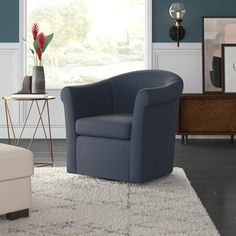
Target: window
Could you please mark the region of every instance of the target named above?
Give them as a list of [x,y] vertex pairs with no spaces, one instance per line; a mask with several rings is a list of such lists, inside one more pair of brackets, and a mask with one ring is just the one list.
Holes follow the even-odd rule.
[[[29,45],[32,45],[32,37],[31,28],[34,22],[38,23],[42,31],[46,34],[54,33],[54,38],[46,50],[43,55],[43,63],[45,70],[47,87],[62,86],[68,84],[81,84],[93,82],[113,76],[121,73],[145,68],[145,0],[46,0],[28,0],[26,13],[27,21],[27,38]],[[27,49],[27,74],[32,74],[33,60],[32,53]]]

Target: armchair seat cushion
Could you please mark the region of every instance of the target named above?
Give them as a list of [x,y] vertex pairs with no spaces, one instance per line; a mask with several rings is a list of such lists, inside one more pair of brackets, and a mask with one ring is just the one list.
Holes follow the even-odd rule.
[[131,136],[132,114],[128,113],[122,113],[118,114],[111,114],[81,118],[76,121],[76,132],[78,135],[91,136],[108,138],[121,139],[125,139],[129,140]]

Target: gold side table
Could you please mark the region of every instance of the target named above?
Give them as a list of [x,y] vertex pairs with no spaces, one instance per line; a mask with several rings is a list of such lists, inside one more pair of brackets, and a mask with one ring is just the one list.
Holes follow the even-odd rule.
[[[5,108],[6,122],[7,127],[8,139],[9,144],[11,144],[19,146],[24,131],[27,124],[28,119],[34,105],[35,105],[38,112],[38,119],[31,139],[28,148],[30,150],[36,135],[40,122],[43,129],[44,134],[46,142],[47,142],[49,154],[49,161],[47,162],[35,162],[36,165],[41,166],[49,166],[49,165],[53,166],[53,155],[52,142],[51,129],[50,118],[49,105],[49,101],[53,100],[57,97],[53,96],[49,96],[43,97],[39,95],[24,95],[20,96],[5,96],[2,98],[4,101]],[[29,101],[30,103],[29,109],[26,113],[26,117],[23,123],[23,125],[18,138],[17,139],[16,134],[12,120],[9,108],[9,104],[7,104],[11,101]],[[48,127],[48,133],[43,120],[43,117],[44,112],[46,112]],[[42,102],[42,104],[41,109],[39,103]],[[11,132],[13,136],[13,138],[11,138],[11,137]]]

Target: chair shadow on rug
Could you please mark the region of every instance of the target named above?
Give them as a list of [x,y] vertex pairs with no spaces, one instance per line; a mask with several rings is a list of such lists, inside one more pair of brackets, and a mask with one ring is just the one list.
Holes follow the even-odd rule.
[[154,70],[143,70],[123,74],[92,84],[77,86],[69,86],[62,89],[61,98],[64,104],[66,128],[67,156],[67,171],[70,173],[75,173],[110,179],[132,182],[145,182],[169,174],[173,169],[174,148],[179,100],[183,87],[183,80],[177,75],[168,71]]

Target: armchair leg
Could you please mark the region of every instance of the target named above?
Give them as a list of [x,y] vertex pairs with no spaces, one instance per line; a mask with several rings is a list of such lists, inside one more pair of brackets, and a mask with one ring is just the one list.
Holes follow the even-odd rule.
[[182,143],[187,144],[188,144],[188,135],[182,135]]
[[22,210],[9,213],[6,214],[6,218],[9,220],[15,220],[19,218],[26,217],[30,216],[29,215],[29,209],[26,209]]

